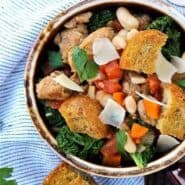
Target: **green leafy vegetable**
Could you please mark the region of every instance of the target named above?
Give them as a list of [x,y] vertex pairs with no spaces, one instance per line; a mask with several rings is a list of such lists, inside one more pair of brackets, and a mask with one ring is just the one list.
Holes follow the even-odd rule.
[[103,146],[104,142],[103,140],[99,140],[89,137],[88,135],[75,133],[70,131],[70,130],[67,126],[63,126],[60,130],[59,135],[58,133],[57,139],[58,145],[61,150],[62,151],[66,154],[71,154],[79,157],[85,159],[89,158],[91,156],[96,156],[99,152],[100,148]]
[[88,26],[89,33],[90,32],[92,32],[98,29],[99,28],[106,26],[106,24],[110,21],[115,19],[116,17],[115,11],[106,9],[105,10],[101,10],[95,11],[90,19]]
[[58,111],[59,110],[55,110],[49,107],[45,106],[44,109],[44,113],[46,118],[50,124],[51,125],[57,126],[59,127],[64,125],[65,123],[64,119]]
[[59,51],[48,51],[48,57],[50,66],[54,68],[55,69],[59,68],[63,66],[61,55]]
[[120,153],[120,154],[125,155],[125,152],[124,147],[127,141],[127,137],[126,133],[122,130],[119,130],[116,134],[117,148]]
[[98,68],[97,64],[92,61],[90,61],[88,60],[88,56],[85,50],[82,49],[76,46],[77,47],[74,47],[73,51],[72,56],[74,63],[74,65],[80,78],[81,83],[82,82],[88,79],[90,79],[96,76],[98,72]]
[[185,88],[185,78],[184,80],[180,80],[176,81],[176,84],[182,88]]
[[165,57],[170,60],[172,55],[175,56],[180,56],[181,52],[180,47],[181,34],[177,29],[177,27],[175,23],[172,19],[171,17],[167,16],[163,16],[158,18],[149,24],[146,28],[147,29],[157,29],[161,31],[162,32],[166,33],[168,35],[168,39],[166,45],[163,47],[162,52]]
[[0,168],[0,184],[3,185],[17,185],[16,181],[14,180],[8,180],[6,179],[12,176],[13,168]]
[[133,160],[138,167],[141,168],[145,167],[150,160],[151,160],[155,153],[155,148],[152,146],[147,146],[145,150],[144,151],[140,153],[138,152],[131,154],[130,155]]

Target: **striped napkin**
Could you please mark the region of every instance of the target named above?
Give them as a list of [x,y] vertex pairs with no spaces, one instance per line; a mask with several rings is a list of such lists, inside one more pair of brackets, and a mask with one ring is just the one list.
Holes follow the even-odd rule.
[[[14,168],[13,178],[17,180],[18,185],[38,185],[42,184],[43,178],[55,167],[60,163],[60,160],[39,136],[32,124],[30,119],[26,110],[24,90],[24,84],[23,77],[26,60],[29,51],[35,40],[42,29],[50,20],[63,10],[72,6],[82,0],[0,0],[0,167],[4,167],[6,166]],[[102,185],[144,185],[144,178],[142,177],[123,179],[111,179],[99,177],[95,177],[97,182]],[[184,8],[173,4],[178,10],[185,13]]]

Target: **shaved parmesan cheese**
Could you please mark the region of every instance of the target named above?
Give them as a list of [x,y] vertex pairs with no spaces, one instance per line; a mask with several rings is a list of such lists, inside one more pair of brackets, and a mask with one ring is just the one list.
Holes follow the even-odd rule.
[[178,145],[180,142],[174,138],[170,136],[166,135],[160,135],[157,142],[157,151],[162,152],[166,152]]
[[94,60],[96,64],[101,65],[107,64],[108,63],[116,59],[119,59],[120,57],[114,46],[111,41],[107,38],[96,38],[94,42],[92,47],[93,51]]
[[111,125],[115,127],[120,128],[120,127],[123,122],[125,118],[126,112],[124,108],[116,102],[114,100],[110,99],[109,98],[103,110],[100,114],[99,117],[101,121],[105,124]]
[[172,58],[171,62],[177,70],[177,73],[185,73],[185,60],[184,60],[181,58],[176,56],[172,56]]
[[156,73],[159,79],[163,82],[167,83],[171,83],[171,80],[173,76],[178,70],[169,62],[167,60],[164,56],[160,53],[158,58],[156,62],[156,66],[155,67]]
[[54,77],[53,78],[54,81],[59,84],[68,89],[79,92],[83,92],[84,91],[83,88],[69,78],[63,73]]
[[140,97],[153,103],[157,104],[161,106],[165,106],[167,105],[159,101],[153,97],[148,95],[148,96],[137,91],[136,90],[136,94]]

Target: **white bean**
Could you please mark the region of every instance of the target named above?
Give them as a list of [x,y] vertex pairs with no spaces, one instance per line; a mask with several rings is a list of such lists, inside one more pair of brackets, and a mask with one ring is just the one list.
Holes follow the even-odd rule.
[[115,48],[119,50],[120,49],[124,49],[125,48],[127,43],[126,44],[126,39],[128,31],[127,31],[123,29],[119,32],[118,33],[113,39],[112,42],[115,47]]
[[133,96],[127,96],[125,99],[125,105],[127,112],[131,113],[129,114],[134,114],[135,113],[137,108],[135,98],[134,100]]
[[132,83],[135,84],[142,84],[146,82],[146,79],[142,76],[134,72],[130,72],[129,75]]
[[126,133],[127,137],[127,141],[124,147],[125,150],[129,153],[135,153],[137,148],[136,149],[136,144],[134,143],[132,139],[128,133]]
[[137,104],[137,107],[139,115],[141,118],[142,119],[146,119],[146,114],[143,100],[139,100]]
[[118,19],[120,23],[125,29],[130,30],[134,28],[137,29],[139,26],[139,22],[136,17],[135,17],[128,11],[129,10],[123,7],[119,7],[121,8],[118,8],[116,12],[117,18]]
[[93,99],[95,99],[95,93],[96,89],[95,86],[90,85],[88,89],[88,96]]
[[100,90],[100,92],[99,90],[96,94],[96,100],[98,100],[100,104],[104,107],[106,104],[108,100],[108,99],[112,99],[112,96],[109,94],[105,93],[105,92]]
[[128,41],[139,32],[137,29],[131,29],[127,34],[126,41]]
[[183,60],[185,60],[185,52],[183,52],[182,57]]

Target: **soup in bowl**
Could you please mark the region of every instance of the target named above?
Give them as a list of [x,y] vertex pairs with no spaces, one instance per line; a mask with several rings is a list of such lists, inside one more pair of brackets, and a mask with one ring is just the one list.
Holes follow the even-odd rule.
[[70,164],[82,170],[93,174],[111,177],[124,177],[149,174],[167,167],[184,156],[185,148],[184,140],[185,136],[185,55],[184,39],[185,18],[174,10],[162,4],[154,4],[145,0],[139,1],[104,0],[100,1],[93,0],[79,4],[63,13],[50,22],[40,35],[29,56],[25,76],[25,83],[28,109],[34,124],[41,135],[57,153],[61,157]]

